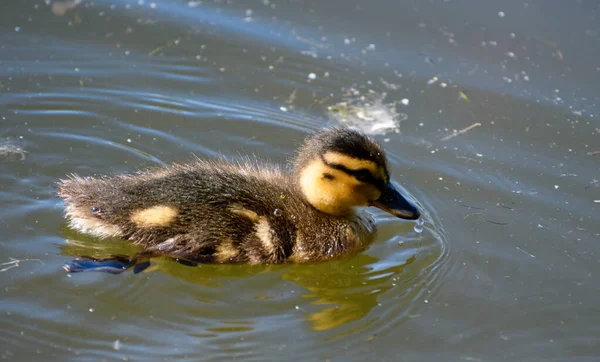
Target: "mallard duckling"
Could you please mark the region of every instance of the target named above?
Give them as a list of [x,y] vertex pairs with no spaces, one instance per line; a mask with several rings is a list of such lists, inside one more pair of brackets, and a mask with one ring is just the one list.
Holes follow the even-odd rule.
[[[372,217],[356,208],[374,206],[400,218],[414,220],[420,217],[419,209],[399,193],[391,183],[384,151],[376,142],[361,132],[347,128],[330,128],[307,138],[293,161],[293,170],[289,173],[276,166],[249,160],[235,164],[223,160],[211,161],[197,160],[191,163],[147,170],[134,174],[95,178],[74,176],[59,182],[58,195],[64,199],[69,226],[81,232],[103,238],[114,237],[122,238],[144,246],[143,255],[150,256],[166,255],[179,259],[204,263],[246,262],[251,264],[292,262],[299,263],[318,261],[356,253],[373,241],[375,226]],[[79,264],[66,270],[90,269],[89,259]],[[106,259],[94,267],[106,269]],[[120,262],[124,269],[136,263]]]

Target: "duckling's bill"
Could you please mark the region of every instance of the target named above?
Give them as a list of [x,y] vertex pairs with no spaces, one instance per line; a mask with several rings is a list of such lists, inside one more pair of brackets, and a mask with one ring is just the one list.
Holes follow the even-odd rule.
[[385,186],[380,197],[376,200],[370,201],[370,205],[378,208],[400,218],[410,220],[417,220],[421,215],[417,206],[400,194],[390,181]]

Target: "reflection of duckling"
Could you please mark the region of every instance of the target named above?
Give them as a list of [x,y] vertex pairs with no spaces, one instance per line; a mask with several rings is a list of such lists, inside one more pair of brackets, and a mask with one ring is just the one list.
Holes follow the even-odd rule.
[[375,229],[371,217],[355,211],[355,207],[375,206],[403,219],[418,219],[420,211],[391,185],[385,155],[379,145],[362,133],[346,128],[331,128],[308,138],[295,158],[293,174],[286,174],[277,167],[248,160],[237,165],[223,161],[198,161],[188,164],[154,169],[131,175],[95,178],[83,178],[76,176],[60,182],[58,193],[65,201],[70,226],[82,232],[101,237],[120,237],[145,246],[145,255],[165,255],[197,262],[246,262],[253,263],[311,262],[354,253],[372,242]]

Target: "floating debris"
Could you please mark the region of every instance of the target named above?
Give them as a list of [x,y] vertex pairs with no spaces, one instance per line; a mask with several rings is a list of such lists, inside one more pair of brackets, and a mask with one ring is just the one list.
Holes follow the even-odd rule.
[[387,81],[380,77],[380,82],[389,90],[399,90],[401,87],[399,85],[387,82]]
[[459,92],[459,99],[461,99],[467,102],[470,102],[469,98],[467,96],[464,92],[460,91]]
[[19,267],[19,263],[21,262],[28,261],[36,261],[42,264],[45,264],[39,259],[19,259],[9,258],[10,260],[9,262],[1,263],[0,262],[0,266],[7,266],[1,269],[0,268],[0,272],[4,272],[13,268]]
[[81,3],[81,0],[75,0],[71,1],[63,1],[53,2],[52,5],[51,10],[52,8],[52,13],[57,16],[62,16],[76,7]]
[[510,223],[504,222],[498,222],[487,219],[485,219],[485,221],[492,224],[504,226],[509,224]]
[[556,43],[554,42],[549,41],[541,37],[537,36],[535,36],[534,39],[535,39],[552,48],[553,48],[554,52],[558,58],[558,59],[562,61],[564,58],[563,54],[559,48],[558,48]]
[[436,83],[439,80],[438,77],[434,76],[434,77],[430,79],[427,83],[429,85]]
[[179,45],[181,41],[181,38],[178,38],[168,43],[163,46],[160,46],[154,49],[148,53],[148,56],[153,56],[159,52],[165,49],[166,48],[170,48]]
[[369,91],[366,95],[360,95],[359,91],[350,90],[348,95],[344,101],[328,107],[328,115],[334,120],[340,123],[356,127],[368,134],[374,135],[383,134],[390,132],[400,133],[400,123],[408,118],[407,114],[403,113],[398,113],[396,109],[396,102],[388,103],[384,103],[385,93],[379,94],[373,91]]
[[8,144],[0,144],[0,163],[4,163],[21,161],[25,160],[25,155],[27,152],[21,147],[16,145]]
[[532,258],[536,258],[536,256],[524,250],[517,246],[516,249],[529,256]]
[[459,135],[463,134],[476,127],[481,126],[481,123],[477,122],[465,128],[458,131],[455,131],[451,134],[446,136],[441,139],[442,141],[446,141],[451,139]]

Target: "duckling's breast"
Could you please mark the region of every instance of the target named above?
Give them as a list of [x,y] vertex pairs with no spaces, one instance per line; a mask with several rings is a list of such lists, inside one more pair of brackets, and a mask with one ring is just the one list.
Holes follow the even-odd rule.
[[363,249],[372,243],[375,237],[376,229],[375,222],[371,214],[364,212],[357,214],[356,222],[350,223],[347,227],[347,243],[351,245],[353,249]]
[[295,242],[289,260],[290,262],[299,263],[303,263],[327,260],[355,254],[362,250],[372,243],[374,239],[376,230],[375,223],[371,215],[366,213],[359,213],[352,218],[344,219],[332,218],[320,220],[309,227],[303,228],[299,228],[296,234]]

